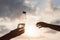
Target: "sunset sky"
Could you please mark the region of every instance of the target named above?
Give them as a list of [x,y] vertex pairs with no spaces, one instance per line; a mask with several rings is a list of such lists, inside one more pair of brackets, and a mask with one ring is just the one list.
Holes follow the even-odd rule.
[[[39,22],[39,21],[47,22],[47,23],[55,24],[55,25],[60,25],[60,0],[0,0],[0,37],[10,32],[11,30],[13,30],[17,28],[18,23],[20,23],[20,22],[26,22],[26,27],[28,29],[28,31],[26,30],[26,33],[28,33],[29,31],[30,30],[32,33],[30,36],[32,35],[33,36],[33,38],[30,37],[28,37],[30,35],[26,36],[27,34],[22,34],[21,36],[18,36],[19,37],[13,38],[12,40],[25,40],[26,39],[26,40],[60,40],[60,32],[59,31],[53,30],[49,28],[41,28],[41,29],[39,29],[35,26],[35,23]],[[27,13],[26,15],[23,15],[22,11],[26,11]],[[31,30],[31,27],[33,30]],[[36,38],[34,36],[37,36]],[[25,18],[25,17],[27,17]],[[22,20],[22,19],[24,19]],[[32,26],[30,27],[30,26]],[[33,32],[35,32],[33,33]],[[35,33],[37,33],[35,34]],[[33,19],[33,20],[32,20]],[[27,26],[28,26],[28,27]],[[30,28],[30,29],[29,28]]]

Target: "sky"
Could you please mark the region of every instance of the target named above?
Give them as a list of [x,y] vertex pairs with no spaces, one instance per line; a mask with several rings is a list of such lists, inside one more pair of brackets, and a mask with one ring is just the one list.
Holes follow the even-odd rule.
[[[24,17],[27,17],[27,20],[26,21],[27,23],[26,24],[28,24],[27,26],[29,26],[30,27],[29,24],[30,24],[34,26],[33,24],[35,24],[37,21],[43,21],[48,23],[56,24],[56,25],[60,25],[60,9],[59,8],[60,8],[60,0],[51,0],[49,1],[49,0],[0,0],[0,36],[3,36],[5,34],[9,32],[12,30],[16,29],[17,24],[21,22],[23,17],[23,23],[25,19]],[[40,36],[38,38],[35,39],[35,38],[28,38],[28,37],[26,37],[23,35],[22,36],[19,36],[11,40],[20,40],[21,39],[21,40],[25,40],[26,39],[26,40],[29,40],[30,39],[30,40],[60,40],[60,32],[59,31],[56,31],[49,28],[41,28],[41,29],[38,29],[36,28],[37,31],[34,32],[37,32],[37,35],[38,33],[41,33],[39,34]],[[23,15],[22,11],[26,11],[27,13],[26,15]],[[31,19],[34,19],[34,20],[31,20]],[[31,24],[32,21],[32,24]],[[34,31],[35,29],[33,30]],[[28,24],[28,23],[30,23]],[[39,30],[41,30],[39,31]],[[30,21],[30,22],[29,21]],[[34,28],[34,27],[33,28]],[[38,32],[37,32],[38,31]]]

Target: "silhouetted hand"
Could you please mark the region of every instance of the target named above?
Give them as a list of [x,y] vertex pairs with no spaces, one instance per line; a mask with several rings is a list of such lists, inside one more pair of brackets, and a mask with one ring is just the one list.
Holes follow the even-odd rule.
[[[24,33],[24,27],[19,28],[20,23],[19,25],[18,23],[18,28],[14,30],[13,30],[7,34],[1,37],[0,36],[0,40],[9,40],[20,35]],[[23,25],[23,24],[22,23],[22,25]]]
[[48,24],[44,22],[37,22],[36,26],[40,28],[43,27],[47,27]]
[[18,28],[14,30],[9,33],[11,38],[17,37],[18,36],[24,33],[24,29],[22,28]]
[[40,28],[43,27],[47,27],[57,31],[60,31],[60,25],[49,24],[44,22],[39,22],[35,25]]

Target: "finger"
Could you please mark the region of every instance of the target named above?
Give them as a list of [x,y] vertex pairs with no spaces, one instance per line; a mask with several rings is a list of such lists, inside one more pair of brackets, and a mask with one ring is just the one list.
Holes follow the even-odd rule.
[[20,24],[18,24],[17,29],[19,28]]
[[18,30],[21,31],[25,29],[23,29]]

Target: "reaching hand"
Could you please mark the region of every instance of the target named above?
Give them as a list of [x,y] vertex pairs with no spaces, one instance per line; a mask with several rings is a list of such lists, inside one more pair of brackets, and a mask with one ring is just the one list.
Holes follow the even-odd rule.
[[39,22],[35,25],[40,28],[43,27],[47,27],[47,23],[43,22]]
[[[40,28],[42,27],[46,27],[47,27],[57,31],[60,31],[60,25],[49,24],[44,22],[39,22],[35,25]],[[40,27],[40,26],[41,26],[41,27]]]

